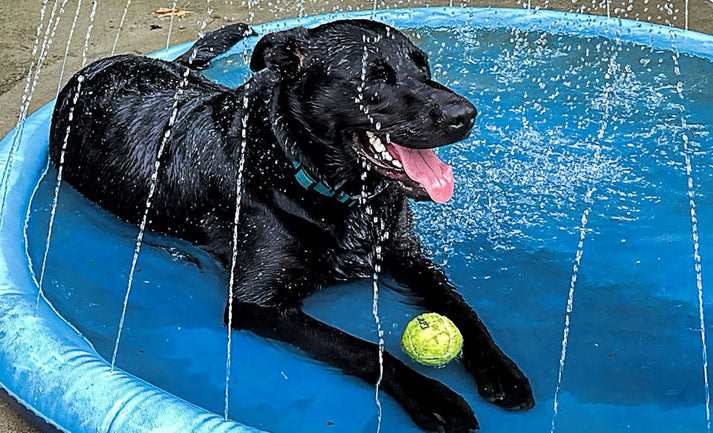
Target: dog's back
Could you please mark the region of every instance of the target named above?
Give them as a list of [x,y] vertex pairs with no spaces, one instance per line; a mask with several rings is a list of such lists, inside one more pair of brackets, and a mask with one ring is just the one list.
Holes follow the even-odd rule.
[[[214,122],[215,110],[225,98],[227,88],[214,84],[191,70],[185,83],[181,85],[186,69],[178,64],[136,56],[124,55],[100,60],[85,68],[73,77],[58,96],[50,132],[50,156],[57,167],[62,166],[64,178],[85,196],[125,220],[135,223],[139,220],[145,207],[159,148],[164,147],[154,201],[161,203],[159,218],[164,219],[161,226],[176,234],[186,235],[184,228],[191,228],[191,215],[201,214],[197,210],[215,206],[201,185],[212,177],[210,166],[217,164],[229,165],[222,150],[223,134]],[[169,129],[172,114],[176,120]],[[171,223],[169,219],[175,219],[181,223]]]

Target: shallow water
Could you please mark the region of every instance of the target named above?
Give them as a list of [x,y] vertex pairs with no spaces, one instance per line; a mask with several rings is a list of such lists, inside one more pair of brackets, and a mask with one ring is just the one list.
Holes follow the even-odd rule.
[[[538,406],[527,413],[505,413],[479,400],[473,382],[456,362],[441,370],[413,367],[445,381],[471,402],[485,431],[548,431],[560,355],[564,315],[587,190],[594,189],[578,278],[556,428],[561,432],[692,432],[706,429],[698,310],[683,134],[688,137],[699,225],[705,307],[710,310],[713,286],[713,195],[713,62],[690,56],[680,56],[681,77],[675,76],[673,53],[594,38],[467,28],[412,30],[409,34],[429,55],[434,78],[468,97],[480,111],[472,136],[464,142],[438,151],[456,169],[455,199],[445,205],[416,204],[419,229],[429,249],[491,329],[496,339],[530,377]],[[149,234],[139,260],[117,363],[118,367],[219,414],[223,412],[225,349],[225,331],[221,321],[227,287],[226,275],[206,254],[180,241]],[[295,349],[243,333],[233,333],[230,416],[242,422],[273,431],[376,431],[373,387],[312,360]],[[62,189],[45,284],[46,295],[58,311],[110,359],[137,230],[90,204],[69,188]],[[309,313],[365,338],[376,339],[370,280],[327,289],[306,302]],[[393,290],[388,274],[381,277],[379,310],[387,350],[405,359],[398,348],[400,333],[416,312],[407,296]],[[37,193],[29,229],[32,262],[40,264],[55,177],[51,171]],[[229,85],[243,84],[242,55],[219,59],[206,75]],[[382,393],[383,414],[382,431],[418,431],[393,400]]]

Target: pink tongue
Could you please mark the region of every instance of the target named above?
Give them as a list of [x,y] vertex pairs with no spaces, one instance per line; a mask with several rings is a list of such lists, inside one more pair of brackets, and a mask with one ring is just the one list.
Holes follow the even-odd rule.
[[429,149],[413,149],[401,146],[394,143],[389,143],[396,151],[406,173],[410,178],[416,181],[425,188],[432,200],[437,203],[444,203],[452,197],[454,189],[454,182],[453,169],[442,161]]

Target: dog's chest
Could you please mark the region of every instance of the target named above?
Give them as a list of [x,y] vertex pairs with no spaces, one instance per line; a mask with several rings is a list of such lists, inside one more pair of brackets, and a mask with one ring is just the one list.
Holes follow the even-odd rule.
[[374,206],[369,213],[364,209],[355,212],[340,225],[340,229],[336,238],[337,246],[334,250],[326,252],[325,257],[334,278],[341,280],[361,279],[371,277],[374,272],[374,265],[381,261],[384,249],[384,245],[390,236],[389,231],[393,226],[394,216],[391,210]]

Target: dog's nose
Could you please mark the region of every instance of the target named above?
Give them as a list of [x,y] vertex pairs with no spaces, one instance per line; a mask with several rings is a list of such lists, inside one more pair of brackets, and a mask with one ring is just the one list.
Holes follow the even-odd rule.
[[443,121],[447,126],[453,130],[464,130],[469,131],[472,126],[473,126],[477,111],[473,105],[469,101],[465,100],[466,101],[459,101],[456,103],[449,104],[442,108]]

